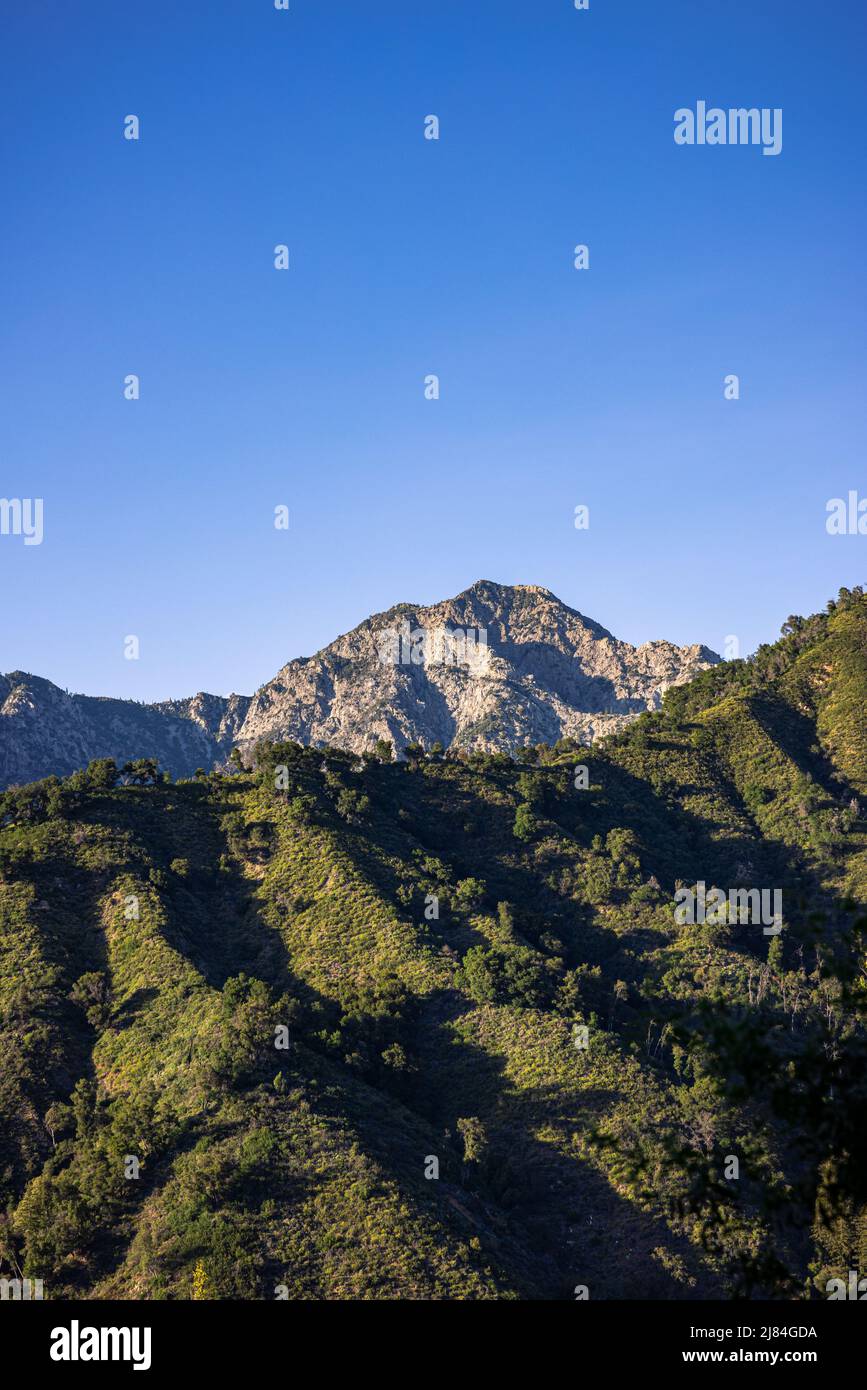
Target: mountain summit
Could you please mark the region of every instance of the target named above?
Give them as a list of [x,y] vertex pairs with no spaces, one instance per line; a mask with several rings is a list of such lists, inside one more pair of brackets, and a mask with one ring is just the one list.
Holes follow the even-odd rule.
[[373,616],[311,658],[291,661],[253,697],[237,739],[243,748],[261,739],[291,739],[306,744],[331,744],[360,752],[378,737],[391,740],[398,751],[413,741],[489,751],[509,751],[526,743],[553,742],[565,735],[586,742],[616,730],[643,711],[659,708],[664,690],[719,662],[718,656],[699,644],[682,648],[661,640],[633,647],[571,608],[541,585],[509,586],[481,580],[456,597],[431,606],[401,604]]
[[0,786],[70,773],[96,757],[114,757],[118,762],[151,755],[177,777],[226,761],[233,745],[249,751],[259,739],[290,739],[305,744],[329,744],[360,753],[380,737],[392,741],[398,754],[410,741],[497,752],[568,736],[586,742],[615,731],[642,712],[658,708],[664,691],[720,661],[708,648],[652,641],[633,648],[538,585],[507,586],[483,580],[451,599],[427,607],[404,603],[371,617],[311,657],[292,660],[252,697],[199,694],[189,699],[152,704],[68,694],[46,680],[19,672],[0,677]]
[[[43,1279],[50,1299],[267,1301],[362,1300],[572,1301],[578,1280],[594,1300],[761,1301],[813,1311],[821,1299],[845,1297],[863,1264],[867,1218],[867,1032],[863,983],[867,898],[867,598],[859,587],[811,617],[789,616],[780,640],[668,690],[662,706],[586,752],[570,744],[522,749],[522,758],[369,755],[283,743],[262,748],[255,768],[166,784],[151,765],[129,779],[104,762],[60,784],[51,780],[0,794],[0,1279]],[[636,655],[540,591],[483,585],[436,609],[400,609],[373,620],[304,666],[349,683],[357,662],[380,683],[380,660],[418,651],[415,623],[486,619],[490,645],[437,637],[426,653],[519,672],[545,670],[549,695],[564,651],[611,663],[611,696]],[[189,707],[188,728],[221,714],[205,700]],[[500,677],[456,672],[468,688]],[[385,632],[407,616],[411,637]],[[432,675],[410,659],[411,678]]]

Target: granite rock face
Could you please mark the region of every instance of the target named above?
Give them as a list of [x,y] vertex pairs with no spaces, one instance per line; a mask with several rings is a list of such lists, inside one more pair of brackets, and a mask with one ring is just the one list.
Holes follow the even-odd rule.
[[508,586],[481,580],[459,596],[426,608],[405,603],[370,618],[311,657],[292,660],[252,697],[199,694],[189,699],[153,704],[69,694],[45,679],[18,672],[0,677],[0,787],[23,783],[52,774],[65,776],[99,756],[118,760],[152,756],[175,777],[225,763],[235,744],[248,756],[258,739],[290,739],[306,744],[331,744],[361,753],[379,737],[392,741],[398,754],[410,742],[505,752],[529,742],[553,742],[566,735],[586,743],[616,730],[645,710],[657,708],[666,687],[684,682],[720,659],[705,647],[653,641],[636,648],[621,641],[538,586]]
[[0,787],[26,783],[49,775],[66,776],[98,757],[114,757],[119,765],[137,757],[155,757],[174,777],[191,775],[199,766],[207,769],[227,757],[249,703],[249,697],[232,696],[227,699],[202,694],[187,700],[150,705],[125,700],[69,694],[46,679],[19,672],[0,676]]
[[428,607],[401,605],[370,618],[313,657],[292,661],[253,697],[237,739],[245,752],[259,739],[292,739],[305,744],[334,744],[360,753],[379,737],[391,740],[398,752],[410,741],[490,751],[509,751],[528,742],[553,742],[567,736],[586,742],[616,730],[643,711],[658,708],[665,688],[683,682],[721,659],[703,646],[679,647],[657,640],[636,648],[619,640],[539,586],[507,586],[481,580],[456,598]]

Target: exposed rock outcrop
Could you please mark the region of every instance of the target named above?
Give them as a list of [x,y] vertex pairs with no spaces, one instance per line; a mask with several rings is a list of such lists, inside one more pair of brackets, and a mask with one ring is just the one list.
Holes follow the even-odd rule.
[[666,687],[683,682],[720,659],[705,647],[654,641],[633,648],[536,585],[510,586],[481,581],[456,597],[428,607],[402,604],[370,618],[311,657],[294,659],[252,697],[199,694],[189,699],[153,704],[69,694],[46,680],[19,672],[0,677],[0,785],[7,786],[54,774],[64,776],[97,757],[112,756],[119,762],[151,755],[176,777],[225,762],[234,744],[248,753],[259,739],[292,739],[305,744],[334,744],[360,753],[378,738],[391,739],[398,753],[411,741],[472,749],[509,751],[528,742],[553,742],[565,735],[586,742],[616,730],[644,710],[657,708]]

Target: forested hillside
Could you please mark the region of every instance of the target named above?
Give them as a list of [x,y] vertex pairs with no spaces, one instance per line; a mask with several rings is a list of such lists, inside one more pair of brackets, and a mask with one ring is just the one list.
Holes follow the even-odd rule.
[[[43,1278],[46,1298],[576,1298],[826,1297],[827,1279],[867,1268],[867,1053],[864,1022],[867,871],[867,599],[845,590],[823,615],[790,619],[779,642],[667,692],[662,709],[591,749],[567,741],[506,754],[446,754],[411,744],[400,763],[382,741],[365,756],[289,743],[258,746],[255,765],[173,784],[147,759],[12,789],[0,797],[0,1177],[3,1189],[2,1274]],[[719,921],[677,922],[674,895],[700,885],[781,892],[782,932],[724,910]]]

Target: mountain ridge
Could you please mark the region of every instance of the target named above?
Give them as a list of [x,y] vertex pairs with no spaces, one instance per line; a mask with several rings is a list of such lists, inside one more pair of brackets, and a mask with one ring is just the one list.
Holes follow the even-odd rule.
[[[867,815],[867,599],[858,588],[810,618],[789,618],[780,639],[748,659],[710,667],[591,750],[569,741],[504,753],[354,753],[264,741],[253,765],[172,784],[152,762],[126,772],[103,760],[61,782],[54,778],[0,794],[0,1273],[43,1279],[46,1298],[295,1299],[574,1299],[577,1286],[602,1299],[822,1299],[863,1265],[867,1210]],[[780,922],[759,911],[765,894],[780,895]],[[724,911],[704,911],[721,889]]]
[[[288,738],[315,746],[327,743],[360,753],[381,737],[391,741],[399,755],[410,742],[505,752],[523,744],[572,737],[586,743],[621,728],[644,709],[658,708],[665,690],[720,662],[718,656],[700,643],[681,648],[660,638],[632,647],[540,585],[505,585],[481,579],[456,596],[428,606],[402,602],[370,616],[310,656],[291,659],[252,695],[217,696],[201,691],[190,697],[146,704],[109,697],[70,694],[44,678],[17,671],[0,677],[0,787],[52,775],[68,775],[98,757],[113,757],[118,763],[153,755],[176,777],[225,764],[233,747],[249,752],[260,739]],[[420,630],[448,648],[446,662],[418,661],[403,639],[409,623],[410,643]],[[397,660],[384,660],[380,642],[391,631],[397,643]],[[454,649],[456,633],[466,635],[463,652]]]

